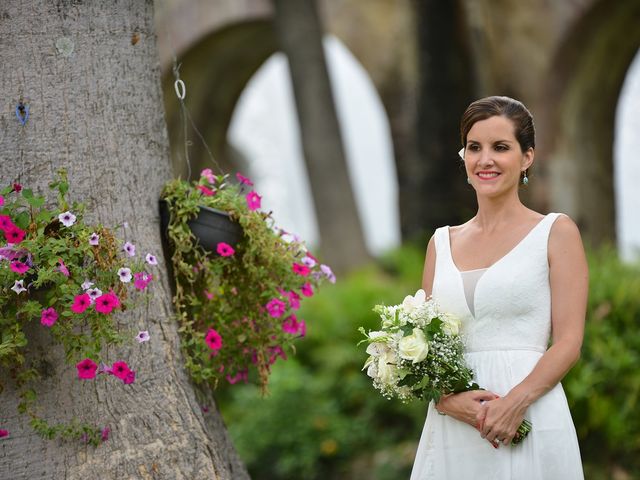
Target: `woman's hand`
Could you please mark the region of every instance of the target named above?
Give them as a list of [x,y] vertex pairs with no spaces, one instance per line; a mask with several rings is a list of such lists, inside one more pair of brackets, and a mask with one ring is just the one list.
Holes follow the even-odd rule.
[[474,390],[465,392],[443,396],[435,406],[438,412],[445,414],[479,429],[481,425],[481,421],[478,416],[483,412],[483,403],[499,398],[496,394],[486,390]]
[[482,437],[485,438],[497,447],[501,443],[508,446],[517,434],[517,431],[523,420],[526,409],[526,405],[522,402],[508,396],[502,398],[498,397],[482,404],[476,417]]

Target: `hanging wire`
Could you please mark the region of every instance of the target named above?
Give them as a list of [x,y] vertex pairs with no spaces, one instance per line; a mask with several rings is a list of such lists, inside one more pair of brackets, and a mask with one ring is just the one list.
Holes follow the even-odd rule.
[[186,86],[184,82],[180,77],[180,70],[181,64],[178,64],[176,55],[172,45],[171,39],[169,33],[169,41],[172,51],[173,66],[172,70],[174,79],[174,87],[180,106],[180,121],[182,128],[185,161],[187,165],[188,178],[191,179],[191,165],[189,153],[189,148],[192,144],[188,137],[188,126],[190,125],[193,130],[198,136],[208,155],[212,165],[220,174],[224,173],[214,157],[209,146],[200,131],[197,127],[185,103],[186,93]]

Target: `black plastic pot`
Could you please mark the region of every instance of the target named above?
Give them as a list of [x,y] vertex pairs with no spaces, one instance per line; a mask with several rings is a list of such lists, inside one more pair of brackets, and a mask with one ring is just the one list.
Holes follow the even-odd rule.
[[[199,215],[194,219],[188,222],[188,225],[201,246],[207,251],[216,252],[218,243],[223,242],[235,247],[242,238],[243,232],[242,228],[238,223],[231,220],[228,213],[215,209],[203,206],[199,206]],[[168,244],[168,235],[167,231],[170,218],[169,209],[166,200],[159,200],[161,226],[164,239]]]

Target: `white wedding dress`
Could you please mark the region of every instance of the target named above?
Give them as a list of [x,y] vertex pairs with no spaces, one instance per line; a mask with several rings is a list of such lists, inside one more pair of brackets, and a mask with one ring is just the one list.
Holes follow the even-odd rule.
[[[551,329],[551,300],[547,247],[550,228],[559,214],[551,213],[538,223],[525,238],[503,257],[484,271],[476,271],[464,281],[452,258],[448,226],[435,231],[436,262],[432,296],[442,309],[461,319],[466,361],[474,373],[474,379],[483,388],[504,396],[530,373],[547,348]],[[583,479],[580,453],[575,430],[562,386],[558,384],[529,407],[524,417],[532,422],[532,431],[520,445],[502,445],[496,450],[471,426],[447,416],[439,415],[431,402],[411,475],[411,480],[483,480],[568,480]]]

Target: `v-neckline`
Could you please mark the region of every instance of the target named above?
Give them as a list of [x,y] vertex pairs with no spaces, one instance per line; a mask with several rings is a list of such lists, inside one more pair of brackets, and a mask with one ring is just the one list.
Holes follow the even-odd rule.
[[520,240],[508,251],[501,257],[488,267],[483,267],[479,269],[465,270],[460,270],[457,265],[453,257],[450,234],[450,226],[447,226],[447,237],[449,256],[451,262],[455,270],[460,274],[465,271],[468,271],[484,269],[485,271],[481,278],[477,281],[479,282],[486,274],[491,269],[513,253],[526,239],[530,237],[533,232],[548,218],[549,214],[547,214],[534,226],[530,229],[524,237]]

